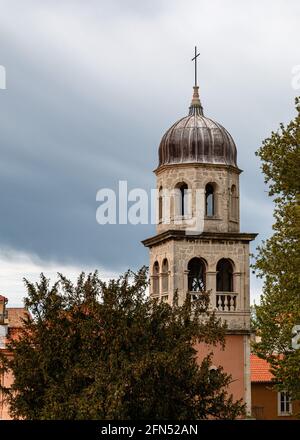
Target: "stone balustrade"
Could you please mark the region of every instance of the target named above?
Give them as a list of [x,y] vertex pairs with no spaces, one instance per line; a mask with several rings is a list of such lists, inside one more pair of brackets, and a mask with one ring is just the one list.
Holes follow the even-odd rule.
[[237,295],[239,295],[235,292],[216,292],[216,309],[221,312],[232,312],[237,310]]

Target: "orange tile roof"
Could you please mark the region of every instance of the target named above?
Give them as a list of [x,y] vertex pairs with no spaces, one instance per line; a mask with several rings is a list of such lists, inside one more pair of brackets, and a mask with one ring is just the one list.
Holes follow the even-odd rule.
[[8,323],[9,327],[19,328],[23,326],[22,318],[24,318],[29,315],[25,308],[9,308],[11,307],[7,308],[8,316]]
[[251,382],[269,382],[272,380],[273,376],[269,369],[270,367],[266,360],[262,359],[257,356],[253,354],[252,353],[250,357],[251,375]]

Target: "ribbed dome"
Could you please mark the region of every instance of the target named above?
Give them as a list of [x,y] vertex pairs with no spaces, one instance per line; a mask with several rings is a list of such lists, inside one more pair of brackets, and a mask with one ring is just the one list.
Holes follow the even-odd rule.
[[159,167],[166,164],[191,163],[223,164],[237,167],[237,153],[235,144],[231,136],[226,129],[216,122],[204,116],[198,93],[198,87],[195,86],[192,102],[189,111],[189,115],[179,120],[164,134],[159,147]]

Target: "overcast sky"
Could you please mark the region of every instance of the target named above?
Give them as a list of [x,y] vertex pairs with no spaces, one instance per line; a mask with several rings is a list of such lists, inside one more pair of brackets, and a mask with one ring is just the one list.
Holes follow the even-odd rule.
[[[128,180],[129,189],[136,187],[148,189],[155,186],[155,177],[152,171],[157,165],[157,151],[162,134],[178,119],[186,115],[190,101],[193,82],[193,67],[191,61],[195,43],[201,52],[198,71],[201,98],[205,114],[224,125],[234,138],[238,149],[238,164],[244,171],[241,177],[241,231],[258,232],[259,236],[252,249],[271,233],[272,217],[272,203],[268,198],[259,163],[254,153],[265,138],[283,122],[287,122],[294,116],[294,98],[300,91],[292,87],[292,68],[300,64],[299,37],[300,4],[298,0],[230,1],[142,0],[96,1],[0,0],[0,64],[6,68],[7,89],[0,92],[0,292],[9,298],[9,306],[20,305],[25,294],[22,279],[24,275],[35,281],[42,270],[54,280],[56,270],[74,277],[81,269],[92,270],[97,268],[104,277],[148,263],[148,252],[139,241],[154,234],[154,226],[100,226],[96,221],[96,192],[103,187],[116,188],[119,180]],[[259,297],[260,283],[252,277],[252,300]]]

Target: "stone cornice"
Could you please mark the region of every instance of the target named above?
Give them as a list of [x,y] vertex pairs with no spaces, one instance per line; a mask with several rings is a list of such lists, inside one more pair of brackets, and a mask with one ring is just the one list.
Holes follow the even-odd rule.
[[226,335],[251,335],[251,330],[249,329],[226,329],[225,334]]
[[152,171],[157,175],[158,175],[165,170],[171,168],[188,168],[195,167],[208,169],[213,168],[218,168],[225,169],[229,170],[238,174],[240,174],[244,171],[240,169],[231,165],[221,164],[215,164],[201,163],[193,162],[189,163],[185,162],[187,163],[166,164],[158,167],[154,170]]
[[142,241],[143,245],[147,247],[151,247],[160,244],[165,241],[174,240],[208,240],[221,241],[219,240],[242,241],[248,243],[254,240],[258,234],[256,233],[248,233],[226,232],[203,232],[200,234],[186,234],[186,231],[182,230],[169,230],[149,238]]

